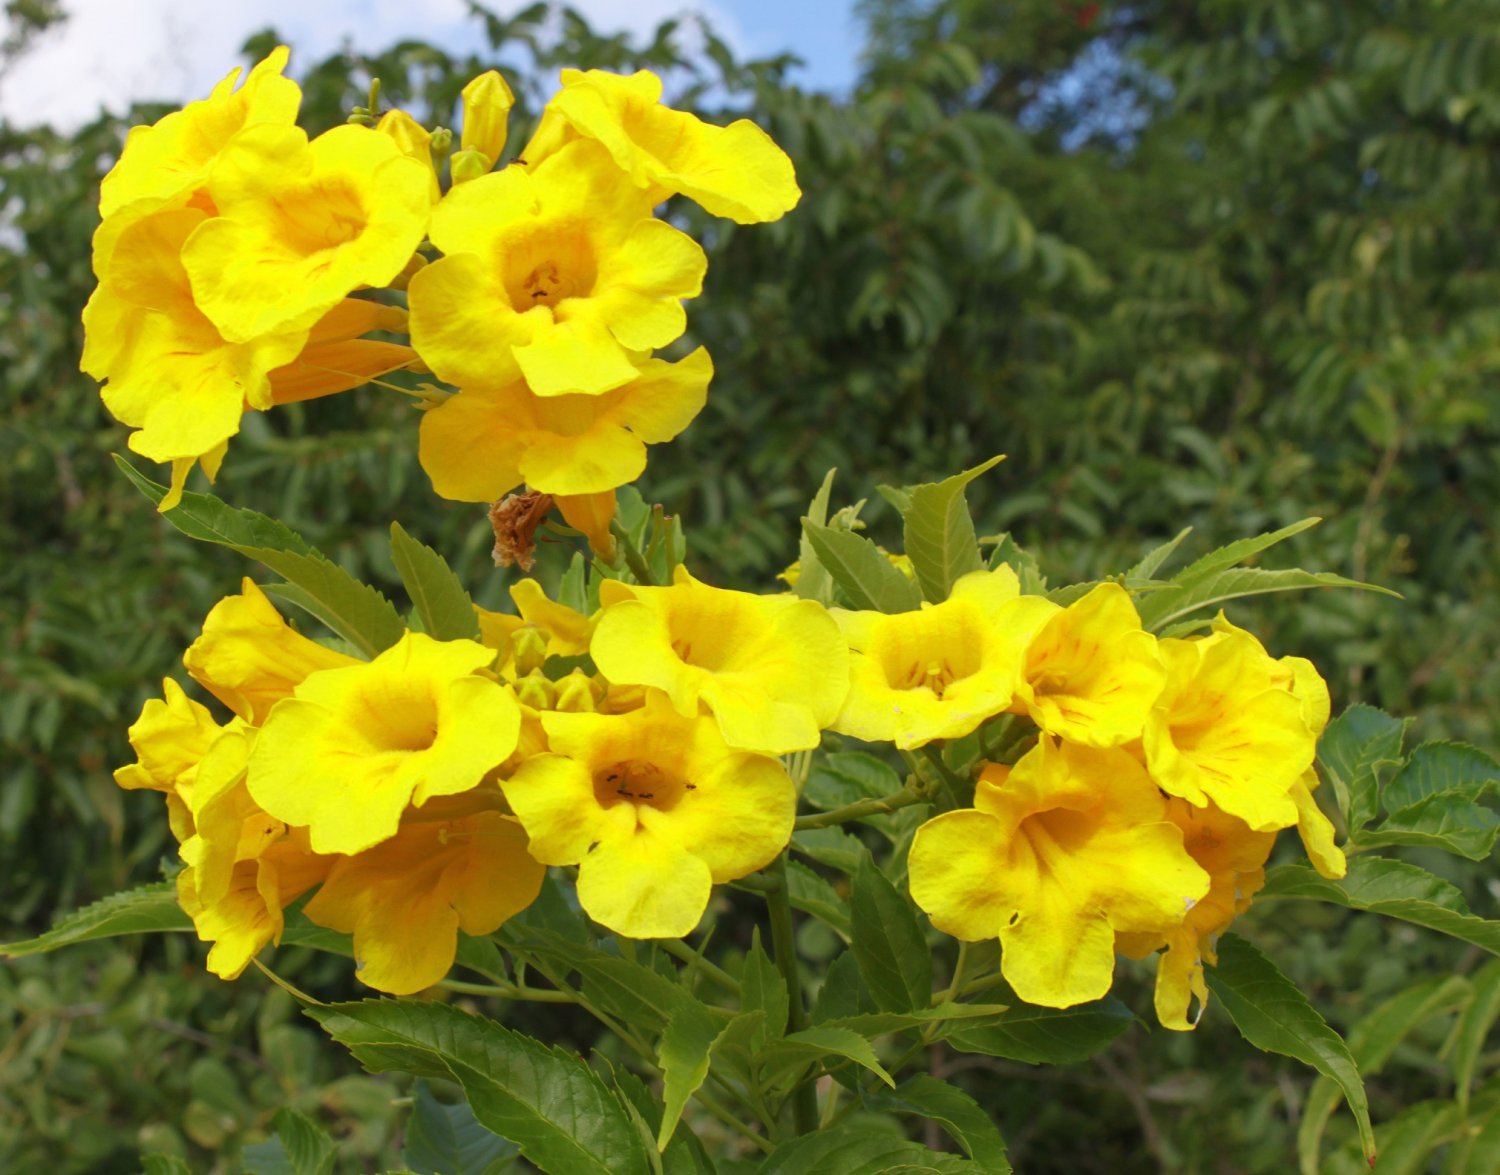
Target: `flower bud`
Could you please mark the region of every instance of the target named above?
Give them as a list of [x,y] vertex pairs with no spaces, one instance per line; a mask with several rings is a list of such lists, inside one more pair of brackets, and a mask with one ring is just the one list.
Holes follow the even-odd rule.
[[517,674],[522,676],[539,672],[547,657],[548,633],[533,625],[528,625],[517,630],[511,635],[511,646]]
[[556,687],[538,671],[527,674],[519,679],[515,686],[516,696],[521,705],[537,711],[553,710],[556,699]]
[[[462,90],[463,118],[461,145],[464,152],[473,151],[487,157],[491,165],[502,156],[507,139],[509,113],[514,104],[514,95],[506,81],[497,71],[491,70],[471,80]],[[455,170],[454,178],[457,183],[459,178]]]

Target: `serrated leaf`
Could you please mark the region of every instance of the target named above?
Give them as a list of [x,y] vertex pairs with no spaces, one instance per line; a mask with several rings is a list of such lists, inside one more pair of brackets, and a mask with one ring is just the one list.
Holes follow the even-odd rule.
[[848,905],[828,881],[800,861],[790,859],[787,864],[788,901],[793,907],[822,921],[847,942],[851,939],[852,931]]
[[903,1012],[927,1008],[931,1001],[932,973],[931,951],[911,900],[900,894],[866,854],[855,873],[851,898],[852,945],[863,981],[882,1011]]
[[789,1034],[761,1050],[758,1057],[769,1080],[774,1082],[778,1076],[808,1061],[826,1062],[830,1057],[851,1061],[875,1074],[885,1084],[894,1089],[895,1081],[880,1063],[868,1039],[852,1030],[823,1024]]
[[942,1031],[941,1036],[957,1051],[1005,1058],[1033,1064],[1069,1064],[1083,1061],[1103,1050],[1134,1021],[1129,1009],[1113,996],[1106,999],[1064,1009],[1038,1007],[1015,1001],[1003,1013],[982,1021],[960,1021]]
[[[1459,977],[1445,976],[1423,981],[1393,997],[1357,1023],[1348,1035],[1349,1050],[1363,1076],[1368,1079],[1378,1073],[1392,1053],[1412,1030],[1436,1014],[1451,1013],[1467,996],[1469,984]],[[1302,1111],[1297,1137],[1299,1162],[1303,1175],[1317,1175],[1321,1170],[1321,1141],[1328,1120],[1343,1098],[1340,1088],[1332,1079],[1320,1074],[1310,1090]]]
[[581,977],[584,994],[604,1010],[652,1034],[663,1031],[672,1015],[689,1006],[702,1006],[687,989],[642,964],[577,943],[545,930],[534,930],[507,924],[505,939],[526,951],[560,964],[563,971],[575,971]]
[[396,522],[391,523],[391,550],[394,563],[426,633],[438,640],[480,639],[478,620],[471,598],[456,575],[438,552],[414,539]]
[[[235,508],[212,496],[185,492],[179,505],[160,515],[177,529],[192,538],[225,546],[260,562],[287,580],[290,590],[269,584],[266,591],[306,609],[366,656],[372,657],[399,641],[407,629],[394,607],[377,590],[361,582],[309,546],[301,537],[281,523],[252,511]],[[116,462],[129,478],[151,501],[160,502],[167,489],[148,479],[116,455]]]
[[1479,802],[1496,790],[1496,784],[1490,781],[1476,794],[1462,789],[1429,794],[1392,814],[1377,827],[1364,829],[1352,842],[1350,847],[1358,850],[1393,845],[1410,845],[1436,848],[1477,861],[1488,859],[1500,833],[1500,814]]
[[916,586],[902,574],[870,540],[850,532],[816,525],[804,520],[803,531],[816,555],[853,609],[872,610],[890,614],[916,610],[920,604],[920,596]]
[[1237,935],[1227,934],[1220,939],[1218,965],[1204,969],[1208,986],[1244,1038],[1260,1050],[1291,1057],[1317,1070],[1337,1083],[1357,1121],[1365,1155],[1372,1165],[1377,1154],[1367,1099],[1359,1070],[1343,1039],[1324,1021],[1302,992],[1255,947]]
[[373,1073],[400,1069],[426,1076],[449,1076],[461,1085],[476,1118],[491,1131],[515,1143],[523,1156],[542,1170],[561,1175],[645,1175],[651,1168],[644,1143],[619,1099],[578,1057],[444,1004],[384,999],[309,1008],[304,1010]]
[[417,1175],[486,1175],[499,1163],[517,1154],[514,1144],[488,1130],[479,1122],[466,1102],[448,1105],[437,1100],[426,1081],[418,1081],[414,1087],[412,1111],[404,1126],[404,1163]]
[[[832,579],[813,547],[804,529],[799,536],[799,572],[794,591],[799,598],[815,600],[826,605],[832,603]],[[817,526],[826,526],[829,502],[836,469],[829,469],[810,504],[805,521]]]
[[1041,574],[1037,560],[1029,551],[1017,544],[1009,533],[999,535],[987,564],[991,571],[1002,566],[1010,566],[1017,576],[1021,593],[1025,595],[1044,594],[1047,590],[1047,579]]
[[1347,908],[1374,912],[1422,926],[1476,945],[1493,954],[1500,955],[1500,921],[1490,921],[1471,914],[1458,888],[1416,866],[1401,861],[1363,856],[1350,859],[1347,876],[1337,881],[1322,878],[1310,866],[1286,865],[1271,869],[1257,900],[1284,898],[1324,901]]
[[829,811],[866,799],[888,796],[899,792],[903,786],[902,778],[888,763],[872,755],[860,752],[834,752],[821,757],[815,762],[802,795],[814,808]]
[[825,866],[847,874],[853,874],[868,851],[862,841],[842,827],[831,827],[800,830],[793,833],[791,847],[802,856],[812,859]]
[[938,603],[947,599],[953,584],[960,576],[983,568],[976,535],[964,493],[968,484],[1003,460],[1003,456],[997,456],[980,465],[937,483],[913,486],[910,507],[903,515],[905,552],[911,560],[923,595],[929,602]]
[[44,953],[76,943],[140,933],[192,930],[192,922],[177,903],[175,886],[169,882],[151,884],[105,898],[59,918],[48,931],[34,938],[0,945],[0,956],[15,958]]
[[657,1152],[665,1150],[676,1128],[687,1101],[706,1079],[709,1071],[712,1047],[726,1024],[700,1005],[689,1004],[675,1011],[669,1018],[659,1043],[657,1057],[663,1076],[663,1108],[661,1122],[656,1138]]
[[955,1155],[931,1151],[919,1144],[882,1131],[872,1131],[861,1123],[848,1122],[799,1137],[777,1147],[756,1169],[756,1175],[879,1175],[895,1171],[932,1172],[936,1175],[977,1175],[982,1170],[972,1162]]
[[1126,572],[1126,579],[1152,579],[1185,539],[1192,533],[1192,527],[1186,527],[1173,538],[1153,549]]
[[763,1013],[762,1039],[754,1041],[752,1047],[756,1049],[784,1035],[788,1023],[790,1001],[785,979],[762,947],[758,929],[753,933],[751,949],[746,954],[740,977],[740,1006],[744,1013],[759,1011]]
[[1381,802],[1387,811],[1394,812],[1440,792],[1456,792],[1470,794],[1477,800],[1492,785],[1500,783],[1500,767],[1492,757],[1479,749],[1462,743],[1430,741],[1416,747],[1405,764],[1388,783],[1381,794]]
[[1193,612],[1221,605],[1229,600],[1256,595],[1306,589],[1345,588],[1370,591],[1399,598],[1399,594],[1383,587],[1353,580],[1331,573],[1316,573],[1295,569],[1272,570],[1255,568],[1232,568],[1212,573],[1200,579],[1187,580],[1180,576],[1175,581],[1182,590],[1154,592],[1137,602],[1143,625],[1149,631],[1159,631]]
[[811,1016],[815,1024],[874,1012],[874,1004],[860,977],[858,964],[851,949],[838,954],[828,965],[813,1005]]
[[911,492],[907,488],[881,484],[876,486],[877,493],[903,517],[911,507],[912,499]]
[[923,1073],[904,1082],[896,1090],[868,1095],[865,1103],[873,1110],[917,1115],[925,1121],[936,1122],[957,1142],[980,1169],[992,1175],[1006,1175],[1011,1169],[1003,1139],[987,1113],[970,1095],[942,1080]]
[[848,1028],[872,1039],[892,1033],[939,1023],[993,1018],[1010,1011],[1010,1004],[975,1004],[946,1002],[925,1010],[908,1012],[879,1012],[857,1013],[819,1020],[832,1026]]
[[1174,582],[1183,583],[1200,580],[1237,565],[1254,555],[1317,525],[1323,520],[1319,517],[1308,517],[1278,530],[1234,541],[1218,548],[1201,557],[1173,577]]
[[266,1143],[244,1147],[242,1159],[245,1175],[328,1175],[333,1169],[339,1146],[322,1128],[295,1109],[285,1107],[277,1111],[271,1122],[277,1136]]
[[1377,813],[1379,806],[1379,769],[1401,762],[1402,746],[1409,719],[1396,719],[1371,706],[1357,703],[1328,724],[1318,743],[1318,760],[1337,795],[1350,835],[1358,833]]

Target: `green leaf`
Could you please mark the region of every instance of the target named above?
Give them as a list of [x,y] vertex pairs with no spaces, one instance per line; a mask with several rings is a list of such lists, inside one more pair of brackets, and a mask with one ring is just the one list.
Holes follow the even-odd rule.
[[1010,1011],[1010,1004],[975,1004],[946,1002],[928,1009],[909,1012],[865,1012],[827,1018],[819,1021],[833,1026],[848,1028],[872,1039],[892,1033],[926,1026],[934,1023],[993,1018]]
[[807,829],[794,832],[791,842],[792,848],[800,854],[828,867],[847,874],[853,874],[868,851],[861,840],[843,828],[834,826],[826,828]]
[[1377,814],[1379,804],[1379,769],[1401,762],[1402,746],[1409,719],[1396,719],[1371,706],[1359,704],[1351,707],[1328,725],[1319,741],[1318,759],[1335,791],[1350,834],[1354,835]]
[[852,938],[852,927],[848,905],[828,881],[800,861],[788,859],[787,866],[788,900],[793,907],[822,921],[847,942]]
[[440,554],[411,537],[397,522],[391,522],[391,549],[394,563],[426,633],[438,640],[480,639],[478,619],[470,597],[455,574]]
[[1177,549],[1182,542],[1192,533],[1192,527],[1186,527],[1173,538],[1153,549],[1126,572],[1126,579],[1150,579],[1156,576],[1159,570]]
[[142,1160],[143,1175],[192,1175],[191,1169],[184,1160],[174,1155],[158,1153],[144,1156]]
[[774,1041],[784,1035],[788,1023],[790,1002],[784,977],[763,949],[757,928],[753,933],[751,947],[745,957],[740,977],[740,1005],[743,1013],[764,1012],[763,1038],[753,1042],[752,1047],[758,1049],[769,1041]]
[[1017,544],[1009,533],[999,535],[987,565],[992,570],[1004,565],[1010,566],[1017,576],[1022,594],[1031,595],[1047,593],[1047,583],[1033,554]]
[[[799,537],[799,570],[794,592],[799,598],[815,600],[826,605],[833,603],[831,577],[814,549],[805,530]],[[809,505],[805,521],[817,526],[826,526],[832,485],[837,471],[830,468]]]
[[175,887],[170,881],[148,885],[107,897],[58,919],[49,930],[34,938],[0,945],[0,956],[15,958],[44,953],[76,943],[139,933],[192,930],[192,922],[177,903]]
[[418,1081],[414,1086],[412,1111],[404,1127],[404,1163],[418,1175],[488,1175],[510,1165],[509,1160],[518,1153],[514,1144],[486,1129],[476,1118],[466,1101],[448,1105],[437,1100],[426,1081]]
[[676,1128],[687,1101],[706,1079],[710,1065],[711,1049],[726,1024],[700,1005],[687,1005],[672,1013],[662,1034],[658,1048],[658,1062],[663,1074],[663,1113],[655,1144],[659,1152],[665,1150]]
[[1469,1117],[1466,1130],[1461,1134],[1455,1144],[1446,1169],[1448,1175],[1491,1175],[1500,1168],[1500,1086],[1493,1083],[1483,1091],[1488,1095],[1482,1105],[1476,1096],[1474,1111]]
[[1359,1070],[1343,1039],[1328,1025],[1300,991],[1257,948],[1236,935],[1226,934],[1219,940],[1219,964],[1205,969],[1208,985],[1242,1035],[1252,1045],[1267,1052],[1291,1057],[1318,1070],[1338,1084],[1358,1124],[1365,1156],[1373,1164],[1376,1152],[1367,1099]]
[[866,1097],[866,1104],[873,1110],[916,1115],[925,1121],[936,1122],[959,1144],[980,1169],[993,1175],[1006,1175],[1011,1169],[1003,1139],[986,1111],[970,1096],[954,1086],[923,1073],[906,1081],[893,1091],[875,1093]]
[[1500,783],[1500,765],[1488,754],[1468,744],[1432,741],[1424,743],[1415,748],[1407,762],[1388,783],[1381,795],[1382,805],[1390,812],[1409,807],[1428,797],[1444,792],[1457,792],[1480,798],[1491,785]]
[[1476,945],[1493,954],[1500,955],[1500,921],[1490,921],[1471,914],[1458,888],[1412,864],[1383,858],[1357,857],[1350,860],[1346,877],[1338,881],[1323,878],[1310,867],[1301,865],[1283,865],[1268,871],[1266,884],[1255,899],[1286,898],[1323,901],[1351,909],[1366,910],[1423,926]]
[[977,1175],[982,1169],[959,1156],[931,1151],[919,1144],[890,1133],[870,1129],[862,1123],[846,1122],[834,1127],[798,1137],[777,1147],[756,1170],[756,1175],[883,1175],[893,1172],[929,1172],[935,1175]]
[[[234,508],[210,495],[183,493],[181,503],[161,516],[188,537],[230,548],[260,562],[287,580],[288,585],[269,585],[266,592],[304,608],[365,655],[372,657],[400,640],[407,628],[394,608],[377,590],[354,579],[348,572],[310,547],[302,538],[281,523],[252,511]],[[127,476],[151,501],[160,502],[167,489],[151,481],[117,455],[114,459]]]
[[870,540],[850,532],[816,525],[804,520],[803,531],[818,558],[854,609],[896,613],[916,610],[920,604],[920,596],[916,586],[902,574]]
[[1188,615],[1201,609],[1213,607],[1233,599],[1254,595],[1315,588],[1348,588],[1371,591],[1399,598],[1399,594],[1382,587],[1349,579],[1332,573],[1315,573],[1297,569],[1271,570],[1255,568],[1233,568],[1188,581],[1179,576],[1175,582],[1180,584],[1182,590],[1155,592],[1139,600],[1137,605],[1144,627],[1151,631],[1159,631]]
[[373,1073],[404,1069],[422,1076],[449,1076],[461,1085],[477,1120],[489,1130],[517,1144],[522,1156],[544,1171],[562,1175],[645,1175],[651,1168],[644,1143],[619,1098],[578,1057],[452,1007],[428,1002],[380,999],[310,1008],[305,1011]]
[[[1234,567],[1250,557],[1297,534],[1301,533],[1317,525],[1323,520],[1319,517],[1309,517],[1275,531],[1234,541],[1204,555],[1173,577],[1173,582],[1184,583],[1204,579],[1220,571]],[[1173,544],[1185,536],[1185,531]]]
[[1470,1102],[1474,1080],[1478,1072],[1486,1041],[1500,1014],[1500,960],[1492,960],[1470,977],[1471,999],[1463,1011],[1455,1031],[1452,1065],[1458,1103],[1467,1111]]
[[918,485],[911,490],[911,505],[904,515],[905,552],[911,560],[924,596],[929,602],[938,603],[947,599],[954,582],[963,575],[983,568],[974,527],[965,498],[967,484],[1003,460],[1003,456],[997,456],[980,465],[938,483]]
[[[1393,1118],[1382,1122],[1379,1159],[1374,1166],[1377,1175],[1423,1175],[1435,1169],[1431,1164],[1432,1152],[1452,1142],[1461,1125],[1459,1108],[1453,1103],[1445,1099],[1423,1101],[1404,1109]],[[1335,1153],[1320,1170],[1328,1175],[1369,1175],[1370,1168],[1352,1144]]]
[[1119,1000],[1109,996],[1103,1000],[1064,1009],[1038,1007],[1014,1001],[1005,1012],[985,1021],[958,1022],[940,1033],[956,1051],[999,1057],[1034,1064],[1072,1064],[1088,1059],[1105,1048],[1134,1022],[1132,1014]]
[[900,791],[903,786],[902,778],[891,765],[875,756],[860,752],[835,752],[819,758],[814,764],[803,792],[804,797],[814,808],[829,811],[866,799],[887,796]]
[[838,953],[828,965],[813,1005],[811,1016],[814,1023],[822,1023],[874,1012],[874,1003],[860,976],[858,963],[851,949]]
[[762,1049],[759,1056],[770,1081],[774,1082],[777,1077],[810,1060],[823,1062],[828,1069],[827,1059],[831,1057],[851,1061],[875,1074],[885,1084],[894,1089],[895,1081],[880,1063],[868,1039],[853,1030],[823,1024],[792,1033]]
[[[1380,1071],[1391,1054],[1412,1030],[1436,1014],[1451,1013],[1466,997],[1470,987],[1467,981],[1454,976],[1440,976],[1416,984],[1387,1001],[1356,1024],[1348,1036],[1349,1050],[1363,1076],[1368,1079]],[[1309,1093],[1303,1108],[1297,1136],[1299,1162],[1303,1175],[1316,1175],[1323,1169],[1320,1154],[1321,1142],[1328,1120],[1343,1098],[1340,1088],[1332,1079],[1319,1075]]]
[[1359,850],[1390,845],[1413,845],[1438,848],[1477,861],[1488,859],[1500,833],[1500,815],[1479,801],[1498,788],[1492,781],[1477,793],[1458,789],[1430,794],[1395,812],[1377,827],[1364,829],[1351,843],[1350,848]]
[[854,875],[851,902],[852,945],[864,983],[882,1011],[902,1012],[928,1008],[931,1001],[932,977],[931,951],[911,900],[900,894],[866,854]]
[[247,1175],[329,1175],[333,1170],[339,1146],[320,1126],[289,1106],[277,1111],[272,1121],[277,1136],[268,1142],[245,1147],[242,1156],[243,1168]]

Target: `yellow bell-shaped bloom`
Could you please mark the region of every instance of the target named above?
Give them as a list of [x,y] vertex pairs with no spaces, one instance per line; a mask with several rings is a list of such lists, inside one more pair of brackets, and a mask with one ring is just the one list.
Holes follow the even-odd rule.
[[430,171],[403,153],[392,137],[366,127],[345,124],[308,141],[301,128],[265,125],[243,130],[223,151],[212,172],[208,189],[218,215],[202,224],[184,246],[182,257],[198,306],[226,338],[241,343],[275,332],[306,329],[356,288],[383,286],[403,271],[425,234],[431,206]]
[[1163,797],[1128,752],[1056,742],[1046,734],[1007,774],[1003,767],[987,768],[976,789],[974,808],[941,814],[917,830],[908,866],[912,896],[939,929],[965,941],[1000,940],[1002,973],[1021,1000],[1045,1006],[1067,1007],[1103,997],[1111,987],[1117,933],[1164,933],[1177,927],[1209,888],[1209,877],[1184,850],[1181,831],[1167,819]]
[[259,125],[290,126],[295,121],[302,94],[295,83],[282,75],[290,54],[287,47],[279,46],[251,70],[242,87],[234,89],[241,71],[237,67],[216,86],[207,99],[192,102],[150,126],[137,126],[129,132],[119,160],[101,182],[100,213],[107,221],[128,206],[144,200],[157,205],[199,193],[225,145],[243,128]]
[[1156,651],[1156,637],[1144,631],[1129,593],[1117,583],[1102,583],[1066,608],[1058,609],[1040,629],[1029,646],[1014,709],[1027,714],[1042,730],[1073,742],[1100,747],[1119,746],[1139,738],[1148,714],[1161,693],[1166,675]]
[[371,662],[314,672],[271,710],[251,755],[248,776],[251,795],[264,810],[289,824],[308,827],[314,852],[356,854],[394,835],[407,804],[421,805],[433,797],[469,791],[509,756],[516,744],[520,721],[518,705],[508,689],[481,673],[495,658],[494,651],[472,641],[439,641],[411,632]]
[[578,898],[589,917],[619,934],[637,938],[680,937],[689,933],[702,917],[713,885],[745,876],[771,862],[790,839],[796,802],[795,786],[776,758],[729,749],[711,718],[682,718],[660,699],[621,715],[547,712],[540,715],[552,752],[528,759],[501,787],[530,839],[530,853],[545,865],[579,865]]
[[321,926],[353,935],[356,975],[364,984],[389,994],[406,995],[431,987],[447,974],[456,956],[458,930],[471,935],[489,935],[536,899],[546,870],[527,853],[527,837],[513,818],[492,811],[439,820],[425,812],[407,819],[393,838],[355,856],[339,858],[321,889],[304,909],[308,917]]
[[431,150],[431,133],[406,112],[398,109],[393,109],[386,112],[375,126],[376,130],[391,137],[396,143],[401,153],[421,164],[429,178],[428,187],[430,201],[434,204],[441,198],[441,189]]
[[1335,831],[1332,824],[1320,808],[1312,793],[1318,786],[1317,770],[1310,768],[1291,790],[1291,797],[1297,809],[1297,830],[1305,852],[1319,874],[1326,878],[1335,879],[1344,877],[1347,871],[1347,861],[1344,853],[1335,843]]
[[200,899],[195,868],[188,866],[177,875],[178,902],[191,918],[200,939],[214,944],[207,960],[208,970],[226,980],[236,979],[260,950],[270,943],[279,942],[284,926],[283,909],[325,878],[334,860],[309,851],[304,830],[293,830],[255,856],[234,863],[226,892],[211,903]]
[[601,583],[601,606],[589,651],[598,669],[612,684],[649,686],[663,691],[683,718],[697,717],[701,706],[713,715],[728,746],[774,755],[817,747],[823,730],[835,720],[848,690],[848,653],[837,624],[819,603],[782,596],[767,596],[710,587],[679,566],[672,587],[634,587],[615,580]]
[[189,794],[197,766],[224,729],[204,706],[188,697],[176,680],[163,679],[163,699],[149,699],[127,733],[129,744],[137,756],[137,762],[117,769],[114,773],[116,784],[127,789],[148,789],[168,793]]
[[201,634],[186,651],[183,660],[189,674],[247,723],[262,724],[274,704],[292,693],[295,686],[309,675],[320,670],[357,664],[356,659],[318,644],[293,630],[257,585],[245,577],[241,594],[223,599],[206,616]]
[[646,467],[646,445],[672,440],[695,418],[704,405],[713,367],[706,350],[701,347],[676,363],[653,359],[643,361],[636,380],[599,395],[536,396],[521,379],[497,389],[467,388],[422,415],[419,456],[437,494],[452,500],[482,502],[497,500],[524,482],[532,489],[555,495],[597,494],[635,481]]
[[1276,839],[1275,832],[1258,832],[1212,805],[1199,808],[1175,797],[1167,802],[1167,816],[1182,830],[1185,850],[1210,877],[1209,892],[1194,905],[1181,925],[1162,935],[1121,935],[1119,945],[1122,952],[1138,959],[1161,947],[1166,947],[1158,962],[1154,1004],[1160,1021],[1167,1028],[1183,1032],[1197,1025],[1187,1017],[1195,997],[1201,1012],[1208,999],[1203,963],[1216,964],[1215,939],[1249,906],[1253,895],[1265,884],[1264,866]]
[[683,233],[650,215],[650,205],[635,187],[623,181],[607,153],[594,142],[578,141],[533,169],[515,165],[452,188],[433,212],[429,237],[447,255],[413,275],[409,286],[412,344],[439,377],[462,388],[504,388],[522,377],[536,395],[595,394],[623,386],[640,377],[632,355],[671,344],[686,328],[682,300],[699,294],[707,262],[701,246]]
[[962,737],[989,718],[1010,708],[1022,680],[1026,650],[1034,633],[1057,609],[1041,597],[1020,597],[1018,579],[1011,568],[1003,566],[992,571],[978,571],[960,577],[947,600],[939,604],[924,603],[919,611],[888,615],[867,611],[833,611],[852,653],[848,696],[832,729],[869,742],[893,742],[900,749],[916,748],[936,739]]
[[563,89],[550,100],[533,139],[523,153],[529,164],[537,164],[579,137],[596,140],[608,150],[616,165],[656,204],[673,193],[683,193],[710,213],[744,224],[776,220],[796,205],[801,196],[791,161],[762,128],[743,118],[724,128],[705,123],[693,115],[661,105],[662,79],[647,70],[626,76],[595,70],[564,69],[561,74]]
[[1225,623],[1199,640],[1161,640],[1158,648],[1168,672],[1166,686],[1144,729],[1143,744],[1148,770],[1163,790],[1201,807],[1209,802],[1262,831],[1298,824],[1298,806],[1291,792],[1313,764],[1318,736],[1308,719],[1327,714],[1326,687],[1310,668],[1274,661],[1253,635]]

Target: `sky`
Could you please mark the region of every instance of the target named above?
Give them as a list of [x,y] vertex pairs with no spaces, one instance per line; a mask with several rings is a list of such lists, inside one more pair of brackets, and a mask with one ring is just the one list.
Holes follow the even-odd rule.
[[[347,36],[357,49],[378,50],[403,37],[418,37],[453,49],[472,42],[478,31],[461,0],[64,0],[70,21],[49,33],[0,80],[0,114],[22,126],[48,122],[64,129],[81,125],[103,108],[122,111],[133,100],[183,101],[202,96],[239,61],[238,49],[249,33],[274,26],[294,48],[293,64],[316,61],[338,50]],[[646,33],[666,18],[698,10],[739,56],[763,56],[789,49],[806,59],[807,67],[793,76],[802,85],[839,90],[853,82],[858,41],[852,13],[854,0],[569,0],[600,31],[626,29]],[[521,9],[527,0],[492,0],[488,7],[504,16]]]

